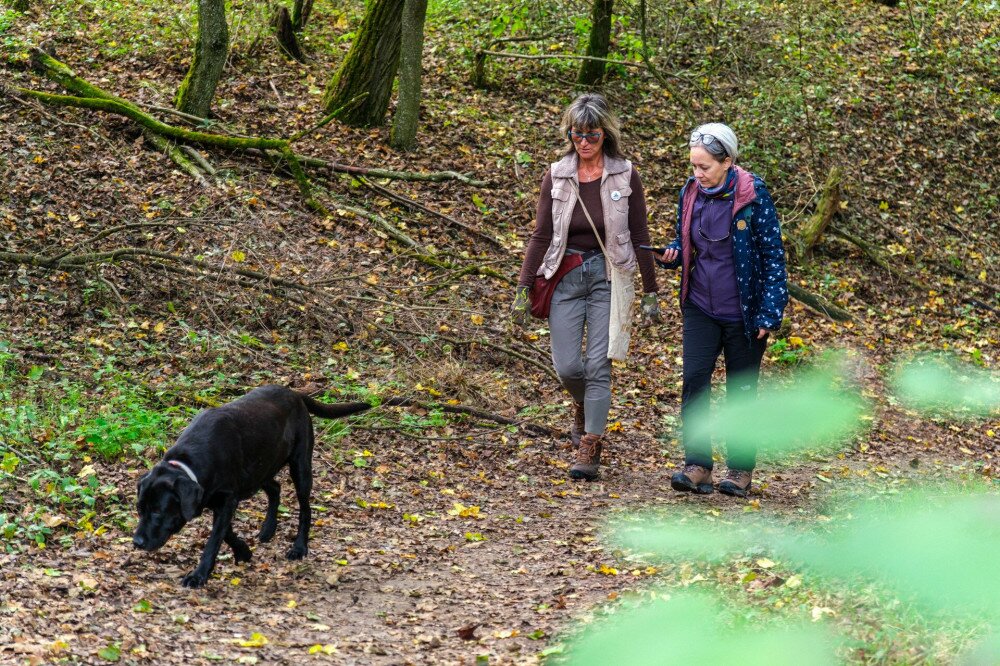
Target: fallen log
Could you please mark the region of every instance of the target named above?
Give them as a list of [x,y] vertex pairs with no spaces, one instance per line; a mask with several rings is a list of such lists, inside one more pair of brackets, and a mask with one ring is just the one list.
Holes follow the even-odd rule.
[[806,290],[799,286],[789,282],[787,286],[790,296],[810,309],[837,322],[842,322],[853,321],[853,317],[847,311],[832,304],[822,297]]

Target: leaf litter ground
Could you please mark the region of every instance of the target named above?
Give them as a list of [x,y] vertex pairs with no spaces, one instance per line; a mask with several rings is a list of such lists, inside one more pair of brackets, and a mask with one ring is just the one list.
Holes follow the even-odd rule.
[[[792,276],[856,314],[855,326],[835,326],[794,303],[787,313],[802,356],[847,345],[856,350],[863,388],[878,404],[869,429],[840,452],[810,455],[794,465],[762,464],[752,500],[675,495],[668,487],[669,474],[682,459],[673,428],[678,415],[680,322],[672,303],[676,280],[661,274],[665,322],[654,330],[638,331],[633,361],[617,371],[607,465],[600,483],[578,484],[565,479],[571,453],[560,440],[463,420],[410,427],[404,411],[360,419],[343,438],[323,430],[316,454],[315,521],[310,557],[300,563],[283,560],[295,514],[283,514],[275,541],[254,547],[254,561],[237,567],[225,553],[205,590],[185,591],[177,581],[193,567],[209,529],[202,518],[151,557],[131,550],[127,518],[97,534],[73,531],[51,510],[55,530],[71,538],[0,555],[0,662],[256,663],[472,663],[483,654],[493,663],[531,663],[579,620],[599,621],[601,605],[648,587],[711,584],[684,563],[634,562],[604,535],[605,522],[623,512],[650,507],[732,521],[749,512],[818,521],[831,488],[853,485],[875,498],[921,479],[989,478],[996,475],[996,423],[957,424],[918,417],[885,399],[880,371],[906,351],[950,347],[995,364],[990,317],[964,303],[953,279],[913,266],[935,290],[919,293],[889,275],[874,277],[855,247],[829,239],[816,263]],[[135,129],[121,120],[2,99],[3,234],[9,249],[28,253],[77,247],[112,225],[163,221],[164,228],[137,227],[97,245],[141,245],[248,267],[327,287],[327,298],[304,306],[206,278],[184,278],[159,266],[123,263],[100,270],[101,281],[5,264],[2,329],[20,371],[44,368],[43,383],[80,378],[93,392],[112,391],[95,374],[142,384],[152,406],[192,409],[230,399],[248,387],[271,381],[333,390],[331,397],[403,392],[429,399],[452,399],[559,428],[568,426],[566,398],[536,364],[547,365],[545,332],[509,332],[503,324],[511,287],[499,281],[427,268],[350,214],[322,221],[305,212],[290,183],[267,166],[238,156],[213,156],[222,172],[217,187],[204,191],[142,146]],[[470,170],[492,184],[475,195],[462,185],[383,184],[502,240],[504,251],[452,230],[439,219],[412,213],[342,177],[327,187],[382,213],[463,266],[488,263],[513,276],[531,222],[540,174],[560,150],[552,129],[567,98],[560,76],[532,65],[503,71],[496,91],[472,91],[451,64],[456,46],[437,34],[443,47],[430,56],[424,142],[407,157],[385,149],[386,130],[328,129],[309,138],[302,151],[332,159],[409,170]],[[948,255],[978,276],[996,254],[986,218],[941,196],[917,199],[890,162],[857,169],[847,220],[897,250],[902,264],[914,263],[913,234],[935,233],[949,239]],[[222,83],[223,119],[245,133],[290,134],[319,118],[317,94],[327,70],[319,66],[290,72],[277,56],[251,57],[236,51],[236,75]],[[675,186],[682,181],[683,155],[662,149],[662,132],[683,137],[683,113],[667,96],[632,90],[619,81],[610,88],[625,114],[650,201],[654,237],[670,238]],[[82,38],[62,36],[63,58],[123,97],[144,95],[166,107],[182,72],[183,47],[168,57],[102,55],[104,71],[87,70]],[[126,508],[143,465],[133,458],[92,463]],[[941,145],[955,115],[978,113],[944,104],[932,108],[935,122],[919,125],[922,145]],[[826,138],[857,129],[879,95],[862,92]],[[793,220],[809,203],[779,173],[768,178]],[[3,487],[4,511],[16,513],[40,499],[23,483]],[[259,498],[244,505],[235,529],[247,538],[256,533],[264,507]],[[901,106],[921,96],[922,78],[901,85]],[[720,588],[752,601],[760,581]],[[881,64],[851,86],[881,86]],[[13,65],[5,74],[42,88],[45,84]],[[946,168],[945,185],[964,197],[963,182]],[[771,354],[765,372],[782,378],[778,354]],[[913,639],[900,638],[896,655],[911,655]],[[969,132],[996,125],[980,113]],[[68,464],[75,474],[83,470],[85,449]],[[163,432],[156,444],[168,445],[177,432]],[[761,133],[789,131],[763,122]],[[40,447],[53,433],[32,433]],[[947,158],[927,153],[929,168]]]

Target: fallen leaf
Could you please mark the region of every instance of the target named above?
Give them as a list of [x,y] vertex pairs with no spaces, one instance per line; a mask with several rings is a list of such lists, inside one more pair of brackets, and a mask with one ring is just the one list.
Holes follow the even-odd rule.
[[478,623],[474,623],[463,626],[456,630],[457,635],[463,640],[476,640],[475,631],[480,625]]

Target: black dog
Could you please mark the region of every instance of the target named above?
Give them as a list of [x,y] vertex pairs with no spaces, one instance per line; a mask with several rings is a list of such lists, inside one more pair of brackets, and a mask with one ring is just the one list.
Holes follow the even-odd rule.
[[369,409],[370,405],[363,402],[324,404],[282,386],[270,385],[253,390],[238,400],[198,413],[161,461],[139,480],[137,504],[140,520],[133,539],[134,546],[145,551],[157,550],[189,521],[208,508],[214,513],[212,530],[198,566],[181,580],[184,587],[201,587],[210,575],[223,540],[231,547],[237,562],[251,560],[251,548],[232,530],[232,522],[238,503],[263,489],[269,499],[266,515],[258,536],[260,542],[270,541],[276,529],[280,487],[274,476],[288,463],[299,505],[298,531],[293,545],[286,554],[289,560],[301,559],[307,554],[309,529],[311,524],[312,455],[314,438],[310,413],[325,418],[337,418]]

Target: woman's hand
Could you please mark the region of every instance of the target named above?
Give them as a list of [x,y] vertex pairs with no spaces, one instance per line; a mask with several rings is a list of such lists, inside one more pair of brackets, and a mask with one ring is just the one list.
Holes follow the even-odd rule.
[[664,263],[672,263],[677,259],[678,255],[678,250],[674,248],[667,248],[663,254],[658,257],[654,254],[654,258],[655,257],[660,261]]
[[661,322],[661,318],[657,293],[646,293],[641,299],[642,327],[648,327]]
[[757,339],[760,340],[764,339],[768,334],[769,332],[768,330],[763,328],[759,328],[759,333],[758,331]]

